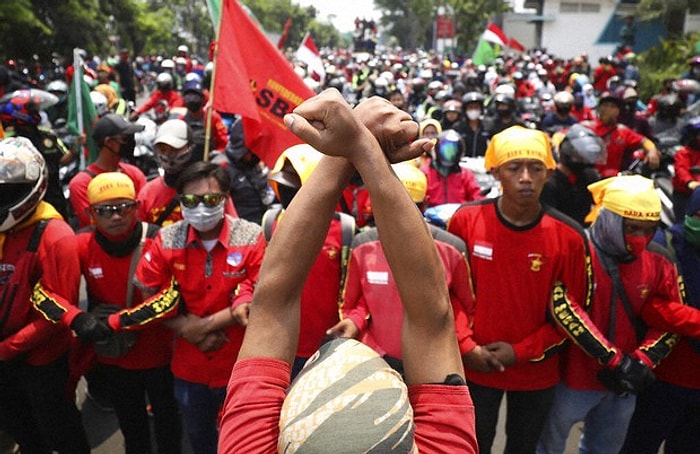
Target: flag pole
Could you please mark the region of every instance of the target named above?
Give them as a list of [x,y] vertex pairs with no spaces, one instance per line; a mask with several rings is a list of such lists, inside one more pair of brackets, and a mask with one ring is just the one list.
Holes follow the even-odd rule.
[[[81,86],[82,72],[82,59],[80,55],[80,49],[76,47],[73,50],[73,69],[74,67],[73,80],[76,105],[77,121],[77,128],[80,134],[84,134],[83,111],[81,91],[82,85]],[[79,169],[84,169],[86,165],[86,159],[84,151],[81,146],[79,165]]]
[[[209,160],[209,157],[211,145],[211,131],[213,114],[214,94],[215,96],[214,89],[217,70],[217,63],[219,39],[221,26],[221,18],[222,14],[220,12],[218,24],[215,24],[216,28],[216,32],[213,51],[212,54],[212,60],[213,64],[209,90],[209,99],[207,103],[208,104],[205,131],[205,144],[203,158],[205,162]],[[222,11],[225,6],[226,5],[222,4]],[[229,0],[223,0],[224,3]]]

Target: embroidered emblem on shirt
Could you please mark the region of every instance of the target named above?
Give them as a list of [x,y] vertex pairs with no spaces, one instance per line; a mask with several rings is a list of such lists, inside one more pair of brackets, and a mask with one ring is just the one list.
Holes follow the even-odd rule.
[[330,260],[335,260],[338,254],[338,249],[334,248],[329,248],[327,251],[327,255]]
[[242,261],[243,257],[241,253],[239,252],[232,252],[227,255],[227,257],[226,262],[231,266],[238,266]]
[[184,263],[174,263],[173,266],[176,270],[183,271],[187,268],[186,267]]
[[100,267],[89,267],[88,270],[91,277],[97,279],[102,278],[104,277],[102,268]]
[[532,253],[528,254],[528,259],[530,263],[530,270],[534,272],[538,272],[542,269],[541,268],[544,263],[542,254],[536,253]]
[[366,275],[367,279],[370,284],[377,284],[384,285],[388,284],[389,280],[389,276],[388,272],[376,271],[367,271]]
[[476,242],[473,247],[473,256],[481,258],[488,260],[493,260],[493,245],[489,243],[481,242]]
[[649,294],[650,290],[648,286],[649,285],[644,284],[639,286],[638,286],[640,298],[643,302],[644,301],[646,300]]

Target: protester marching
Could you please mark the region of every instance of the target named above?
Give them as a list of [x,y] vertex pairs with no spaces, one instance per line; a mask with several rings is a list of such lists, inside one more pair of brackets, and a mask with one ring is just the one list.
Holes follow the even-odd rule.
[[[271,40],[245,5],[236,0],[208,1],[215,32],[207,56],[197,55],[186,43],[152,56],[115,44],[110,54],[92,55],[78,45],[42,76],[11,59],[0,66],[0,453],[95,453],[338,452],[361,452],[656,453],[700,453],[700,294],[696,271],[700,258],[700,48],[681,63],[688,71],[660,81],[653,96],[642,95],[640,57],[633,50],[640,25],[626,14],[613,54],[591,62],[586,51],[559,56],[543,47],[527,48],[493,21],[486,21],[470,55],[459,55],[452,49],[410,49],[379,44],[380,24],[357,17],[350,47],[326,47],[307,29],[297,46],[289,41],[292,18],[279,27],[283,35]],[[111,421],[111,433],[97,437],[92,430],[103,421]]]

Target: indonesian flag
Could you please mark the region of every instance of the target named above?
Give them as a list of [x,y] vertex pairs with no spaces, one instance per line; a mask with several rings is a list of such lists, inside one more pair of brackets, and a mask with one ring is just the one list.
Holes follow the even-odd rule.
[[509,40],[508,47],[519,52],[525,52],[526,49],[525,46],[518,41],[514,38],[509,36]]
[[482,38],[486,41],[500,45],[502,47],[507,47],[509,40],[505,34],[496,24],[490,23],[484,32]]
[[306,64],[308,69],[308,74],[315,73],[321,83],[323,83],[325,76],[325,69],[319,52],[314,42],[313,41],[309,32],[307,32],[302,41],[300,46],[295,55],[296,59]]
[[239,114],[242,118],[246,146],[272,168],[280,154],[291,146],[302,142],[284,126],[283,117],[306,99],[315,95],[295,73],[291,64],[262,32],[236,0],[224,0],[215,68],[213,96],[213,108],[219,112]]

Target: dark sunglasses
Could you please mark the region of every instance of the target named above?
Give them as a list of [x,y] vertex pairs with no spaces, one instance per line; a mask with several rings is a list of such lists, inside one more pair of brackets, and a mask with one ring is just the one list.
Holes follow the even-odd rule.
[[113,205],[98,205],[92,206],[93,211],[97,216],[105,218],[110,218],[116,213],[122,216],[129,214],[134,211],[136,206],[136,202],[130,201],[132,202],[124,202],[119,204]]
[[201,203],[203,203],[205,207],[210,208],[216,207],[222,203],[226,196],[225,194],[217,193],[209,193],[204,195],[190,194],[181,194],[179,197],[180,202],[184,207],[189,208],[193,208],[197,207]]

